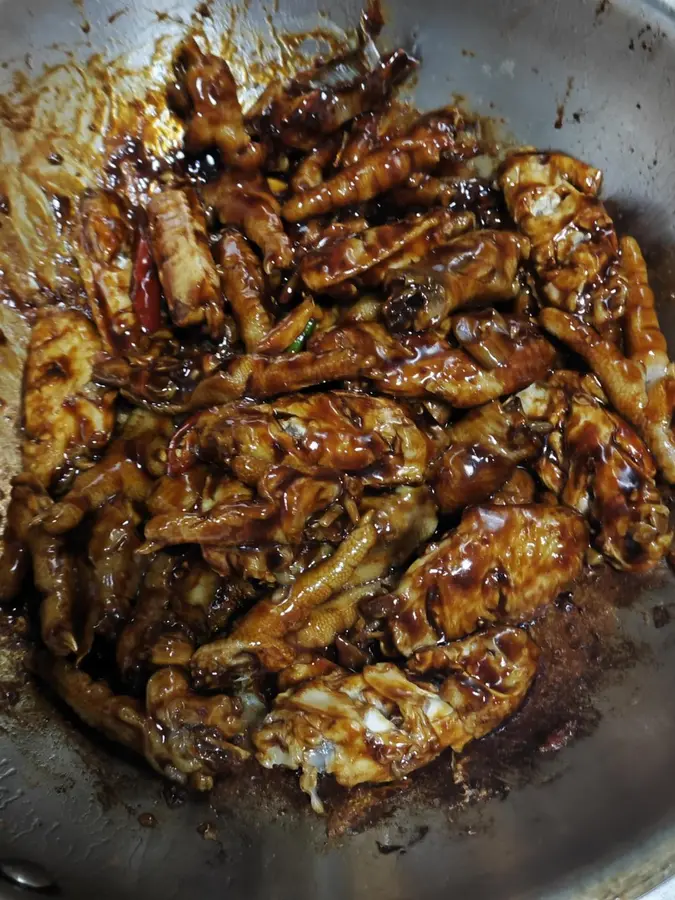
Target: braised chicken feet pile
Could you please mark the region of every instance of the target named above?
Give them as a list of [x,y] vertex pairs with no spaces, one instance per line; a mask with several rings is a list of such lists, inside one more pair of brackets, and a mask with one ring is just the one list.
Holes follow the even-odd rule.
[[202,791],[244,764],[295,769],[315,811],[323,811],[320,777],[331,775],[343,787],[400,780],[445,752],[459,754],[517,713],[538,673],[539,649],[528,627],[592,564],[643,574],[661,564],[673,540],[665,487],[675,482],[675,365],[669,361],[642,255],[634,239],[620,236],[600,198],[601,172],[563,153],[517,150],[498,160],[482,121],[452,106],[421,114],[396,95],[419,63],[403,50],[380,56],[375,43],[383,22],[373,4],[364,15],[354,47],[283,82],[273,81],[250,110],[242,110],[228,63],[191,37],[177,49],[166,100],[185,133],[182,153],[152,169],[126,161],[124,175],[75,199],[68,220],[86,298],[81,305],[49,302],[33,313],[23,398],[23,471],[14,482],[0,562],[0,602],[16,605],[31,583],[39,602],[37,670],[84,722],[138,753],[167,778]]

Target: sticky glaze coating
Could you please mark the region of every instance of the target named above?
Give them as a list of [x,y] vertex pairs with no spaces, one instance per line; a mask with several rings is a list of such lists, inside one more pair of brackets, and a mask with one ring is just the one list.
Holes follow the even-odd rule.
[[600,171],[560,153],[523,153],[511,155],[502,168],[499,180],[509,211],[519,227],[531,240],[534,267],[543,284],[542,294],[548,302],[577,316],[613,341],[621,339],[620,324],[625,312],[626,282],[620,272],[620,256],[618,238],[612,221],[598,197],[602,177]]
[[487,622],[529,620],[578,576],[582,568],[588,541],[587,528],[582,518],[570,510],[555,507],[498,505],[476,507],[465,512],[460,524],[440,545],[415,561],[402,578],[393,595],[395,610],[389,622],[396,648],[405,656],[440,640],[453,640],[474,631]]
[[192,189],[187,192],[173,189],[160,192],[151,199],[147,207],[152,245],[161,283],[172,320],[179,327],[203,324],[209,335],[216,340],[223,335],[224,321],[217,274],[208,246],[205,218],[196,194]]
[[[301,787],[310,795],[315,811],[324,811],[316,790],[319,773],[331,773],[342,786],[351,787],[364,782],[380,783],[399,779],[430,761],[448,747],[461,751],[469,742],[481,737],[517,708],[524,697],[536,671],[537,648],[525,633],[506,630],[502,633],[489,631],[454,645],[445,660],[430,660],[428,667],[448,670],[440,690],[387,662],[365,667],[361,674],[349,674],[338,671],[321,678],[309,680],[280,695],[254,737],[258,760],[266,767],[279,765],[302,770]],[[418,672],[427,670],[427,660],[423,658],[414,661]]]
[[384,23],[377,3],[368,5],[353,46],[265,89],[251,110],[243,111],[229,63],[192,36],[178,48],[166,94],[183,144],[164,160],[138,136],[153,131],[154,119],[113,136],[99,186],[68,198],[60,224],[72,252],[74,295],[48,296],[33,310],[23,397],[23,472],[15,479],[0,560],[0,603],[37,595],[38,671],[84,722],[136,752],[170,780],[203,792],[240,767],[290,767],[319,812],[324,775],[345,787],[398,781],[448,751],[459,755],[517,712],[538,672],[540,618],[566,615],[558,596],[572,589],[590,562],[634,573],[652,572],[670,551],[672,533],[663,480],[675,483],[675,367],[669,361],[641,249],[631,237],[620,236],[600,198],[601,172],[563,153],[523,150],[498,157],[482,121],[452,106],[421,114],[396,94],[418,63],[402,48],[380,54],[375,43]]
[[443,512],[450,513],[485,500],[502,487],[519,464],[535,459],[541,454],[543,437],[546,429],[528,420],[517,401],[500,402],[496,400],[470,412],[461,420],[447,428],[448,449],[434,462],[432,482],[438,504]]
[[395,331],[424,331],[443,325],[448,316],[457,309],[498,303],[512,299],[519,293],[518,272],[521,262],[529,256],[529,242],[520,235],[508,232],[486,231],[475,231],[463,237],[455,238],[444,248],[436,250],[415,265],[398,269],[389,274],[386,280],[389,296],[384,312],[387,323]]

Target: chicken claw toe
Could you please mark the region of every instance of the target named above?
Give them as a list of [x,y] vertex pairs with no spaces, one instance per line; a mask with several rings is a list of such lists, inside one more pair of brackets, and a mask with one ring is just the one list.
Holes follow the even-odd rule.
[[312,609],[327,600],[350,580],[351,576],[376,543],[378,535],[373,512],[368,512],[331,557],[305,572],[289,587],[259,602],[240,620],[228,637],[203,646],[196,652],[192,660],[193,676],[199,681],[209,682],[216,679],[219,673],[246,660],[251,655],[255,656],[267,670],[277,671],[286,667],[294,659],[295,651],[284,639],[289,632],[304,623]]

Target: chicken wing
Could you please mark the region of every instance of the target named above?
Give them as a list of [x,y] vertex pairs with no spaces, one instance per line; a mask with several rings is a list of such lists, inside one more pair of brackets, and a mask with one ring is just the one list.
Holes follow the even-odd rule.
[[539,654],[539,649],[523,628],[498,627],[479,632],[462,640],[420,651],[407,660],[406,670],[416,676],[424,676],[437,685],[440,698],[451,705],[462,718],[465,731],[475,739],[494,729],[495,720],[499,721],[500,705],[503,712],[502,720],[513,713],[523,700],[536,673]]
[[41,524],[40,519],[52,507],[52,502],[41,484],[31,476],[22,473],[15,481],[12,497],[14,507],[13,516],[17,539],[28,548],[32,562],[33,580],[38,592],[42,597],[40,605],[40,631],[43,643],[56,657],[67,656],[78,651],[75,621],[78,598],[78,589],[73,555],[62,537],[49,535]]
[[107,350],[114,352],[133,346],[138,339],[139,325],[132,301],[132,258],[133,231],[130,214],[121,197],[108,190],[86,193],[80,205],[77,248],[78,266],[87,294],[90,310],[99,335]]
[[404,565],[411,556],[435,531],[438,524],[438,513],[432,491],[425,485],[420,487],[400,486],[390,493],[365,495],[359,503],[359,510],[364,512],[373,511],[377,517],[380,538],[373,549],[355,571],[351,584],[363,583],[379,578]]
[[493,310],[486,316],[465,316],[453,323],[454,334],[460,339],[461,348],[453,348],[445,341],[422,335],[406,339],[405,346],[413,355],[403,362],[377,366],[365,373],[383,393],[412,398],[434,396],[446,401],[456,408],[467,408],[480,405],[519,390],[548,372],[554,360],[555,352],[552,346],[529,320],[513,316],[502,316]]
[[341,150],[337,163],[339,168],[347,168],[359,162],[366,156],[408,131],[417,118],[416,112],[409,106],[393,101],[379,111],[364,113],[353,120],[347,139]]
[[159,553],[152,559],[145,574],[137,601],[128,620],[120,634],[116,648],[116,657],[118,666],[123,675],[129,676],[147,664],[153,643],[164,624],[171,598],[171,591],[179,560],[166,554]]
[[323,316],[323,312],[314,302],[310,296],[297,306],[273,327],[267,333],[257,346],[258,353],[274,356],[287,352],[298,352],[303,349],[304,345],[315,329],[317,323]]
[[[136,103],[109,129],[109,103],[85,123],[100,146],[78,175],[66,147],[38,146],[22,184],[38,173],[39,221],[62,234],[56,257],[32,229],[36,269],[60,272],[63,290],[18,284],[10,265],[24,253],[9,220],[28,219],[19,184],[0,194],[0,246],[1,287],[26,328],[0,320],[0,343],[25,353],[0,353],[0,472],[24,469],[0,504],[7,525],[0,554],[0,601],[11,614],[28,598],[15,630],[37,635],[39,672],[86,723],[145,757],[158,772],[187,788],[205,790],[242,763],[295,770],[319,810],[318,775],[331,774],[345,788],[373,783],[339,800],[350,821],[412,771],[500,726],[520,706],[537,672],[539,638],[556,657],[549,626],[574,630],[572,598],[595,601],[593,571],[603,561],[623,573],[654,573],[665,556],[674,561],[671,499],[659,476],[675,484],[675,378],[640,248],[631,237],[620,238],[600,196],[601,172],[563,153],[503,149],[488,120],[450,106],[424,114],[393,94],[418,63],[402,48],[382,57],[373,40],[385,25],[379,0],[367,0],[358,37],[339,53],[285,79],[282,71],[304,34],[282,48],[269,85],[246,85],[260,95],[244,116],[229,63],[206,50],[206,31],[186,38],[176,51],[165,106]],[[559,686],[552,670],[527,711],[485,750],[517,744]],[[328,47],[334,38],[321,27],[312,37]],[[20,427],[23,369],[26,429]]]
[[76,478],[72,488],[61,501],[57,502],[43,518],[43,525],[50,534],[63,534],[76,528],[88,513],[104,506],[116,496],[121,495],[138,502],[146,500],[152,488],[152,480],[135,459],[129,457],[116,447],[99,462],[81,474]]
[[196,465],[184,472],[173,476],[164,475],[156,481],[146,503],[148,512],[152,515],[182,511],[195,511],[199,509],[210,477],[209,469],[205,466]]
[[287,640],[290,645],[305,650],[319,650],[331,646],[339,635],[355,626],[361,617],[359,606],[361,602],[385,593],[384,581],[375,580],[347,588],[328,600],[311,613],[306,623],[296,631],[287,636]]
[[266,288],[264,276],[258,259],[246,239],[236,229],[226,229],[217,245],[216,253],[221,269],[221,282],[224,294],[232,309],[247,352],[254,352],[271,330],[273,325],[272,319],[265,306]]
[[324,656],[309,652],[300,652],[288,667],[282,670],[277,677],[277,684],[279,692],[286,691],[303,683],[329,674],[340,673],[342,670],[341,666]]
[[165,775],[201,791],[211,790],[216,776],[232,771],[236,765],[249,757],[248,751],[232,743],[231,739],[245,729],[244,708],[239,699],[223,695],[202,696],[191,690],[187,676],[179,668],[167,666],[152,675],[147,684],[146,693],[147,715],[160,727],[164,742],[164,751],[170,762],[164,769]]
[[438,226],[406,243],[403,249],[387,259],[364,272],[360,277],[359,281],[368,288],[376,288],[384,285],[400,271],[415,265],[438,249],[449,245],[457,235],[472,231],[476,226],[476,217],[471,211],[460,211],[441,218]]
[[113,441],[103,459],[76,477],[70,491],[43,516],[43,526],[50,534],[62,534],[77,527],[87,513],[101,508],[118,495],[137,503],[145,501],[152,490],[153,478],[166,471],[166,457],[169,439],[173,431],[173,424],[170,419],[139,410],[132,414],[122,431],[121,436]]
[[18,595],[28,570],[28,551],[18,532],[15,511],[10,488],[10,481],[22,468],[22,438],[21,431],[25,367],[31,328],[23,313],[7,304],[0,304],[0,331],[5,339],[0,344],[0,396],[2,400],[2,413],[0,417],[0,465],[5,481],[0,497],[0,604],[12,600]]
[[653,455],[664,478],[671,484],[675,484],[675,433],[673,429],[673,421],[675,417],[675,366],[671,363],[662,379],[655,383],[649,390],[644,411],[635,424]]
[[447,675],[440,692],[430,683],[417,681],[389,662],[365,667],[359,675],[337,671],[305,682],[279,695],[269,715],[253,735],[258,761],[268,769],[278,765],[301,770],[300,786],[309,795],[315,812],[324,812],[317,790],[319,774],[332,774],[338,783],[348,788],[366,782],[379,783],[398,780],[430,762],[448,746],[459,753],[467,744],[497,727],[521,705],[536,672],[537,649],[525,633],[509,631],[476,635],[449,650]]
[[670,363],[668,356],[666,340],[661,330],[656,312],[654,294],[649,285],[646,263],[636,241],[630,237],[623,237],[621,241],[621,269],[628,286],[624,327],[626,351],[628,357],[643,368],[645,379],[645,385],[648,390],[665,376]]
[[161,414],[175,415],[185,411],[187,399],[200,382],[219,368],[224,358],[228,357],[238,338],[235,324],[229,315],[224,314],[226,333],[215,354],[212,342],[207,340],[186,343],[167,330],[162,330],[141,339],[138,346],[121,356],[105,353],[98,357],[94,366],[94,378],[96,382],[118,389],[123,397],[135,406]]
[[202,502],[202,512],[176,515],[175,511],[158,515],[148,521],[145,528],[146,543],[140,550],[148,554],[162,547],[196,542],[204,547],[214,546],[219,548],[279,544],[299,545],[313,538],[312,521],[342,498],[343,486],[338,476],[303,476],[291,470],[268,473],[280,481],[273,496],[263,496],[253,499],[236,498],[223,501],[207,510]]
[[232,616],[250,603],[257,596],[254,586],[241,579],[235,579],[229,572],[226,580],[206,562],[188,555],[177,568],[170,600],[170,607],[178,622],[186,626],[200,644],[226,628]]
[[12,496],[7,508],[4,532],[2,538],[2,547],[0,551],[0,605],[14,600],[19,594],[29,570],[30,558],[29,549],[25,539],[25,530],[23,526],[23,514],[20,499]]
[[181,45],[174,64],[176,79],[169,92],[169,99],[174,108],[186,118],[185,147],[192,153],[216,147],[227,164],[245,169],[258,168],[264,160],[264,149],[261,145],[253,143],[246,130],[234,80],[227,63],[223,59],[211,54],[203,53],[194,39],[190,38]]
[[300,193],[305,190],[317,187],[321,184],[324,178],[324,173],[334,162],[342,146],[344,138],[342,133],[331,135],[313,148],[307,154],[298,164],[289,183],[294,193]]
[[83,722],[144,757],[151,766],[170,780],[200,790],[209,790],[213,785],[214,777],[230,770],[240,761],[248,757],[249,753],[228,740],[241,729],[242,710],[238,700],[224,696],[199,697],[189,690],[187,680],[178,670],[167,668],[157,673],[148,683],[146,701],[147,713],[139,701],[132,697],[115,694],[104,681],[95,681],[87,674],[62,660],[51,660],[41,657],[38,667],[39,672]]
[[502,202],[501,192],[487,179],[479,178],[472,174],[440,176],[423,172],[415,172],[402,185],[391,192],[389,199],[395,204],[403,208],[415,207],[422,208],[441,207],[456,210],[471,208],[476,212],[482,227],[491,227],[482,221],[497,213]]
[[422,331],[439,325],[453,312],[463,307],[487,304],[513,299],[519,291],[519,283],[516,276],[520,265],[529,256],[529,241],[516,233],[495,231],[476,231],[456,238],[415,265],[391,271],[385,281],[389,296],[384,311],[386,323],[395,331]]
[[235,357],[225,368],[206,378],[196,386],[187,403],[187,409],[197,410],[207,407],[223,404],[246,397],[260,399],[293,392],[334,381],[359,377],[364,363],[354,350],[341,349],[333,352],[298,352],[274,358],[258,354]]
[[447,433],[449,447],[431,468],[432,484],[437,501],[443,513],[450,513],[484,501],[503,486],[521,463],[535,459],[542,451],[544,434],[550,428],[545,421],[531,420],[524,415],[517,401],[509,400],[503,403],[495,401],[469,412],[464,418],[450,426]]
[[[240,579],[251,586],[254,592],[259,585],[274,587],[280,584],[286,584],[300,572],[332,554],[335,545],[327,542],[316,544],[309,540],[305,541],[301,534],[292,544],[285,534],[285,543],[267,541],[254,545],[243,545],[232,542],[201,544],[200,548],[204,559],[212,569],[224,577],[235,580]],[[267,530],[267,537],[279,531],[278,522],[274,522]]]
[[323,218],[315,218],[305,222],[293,223],[289,225],[289,231],[292,235],[296,248],[296,257],[301,260],[306,254],[339,240],[356,235],[369,228],[368,218],[362,213],[350,214],[348,210],[343,213],[339,213],[327,221]]
[[152,247],[162,285],[172,319],[177,326],[203,325],[210,337],[217,341],[224,334],[223,302],[221,297],[218,275],[210,252],[204,214],[195,190],[170,188],[154,194],[147,207]]
[[88,582],[88,605],[84,627],[84,633],[79,652],[80,660],[91,648],[96,633],[113,637],[128,618],[143,575],[144,559],[135,554],[141,543],[138,527],[142,519],[129,500],[121,498],[99,510],[93,524],[87,550],[87,557],[90,568]]
[[36,477],[45,488],[76,468],[78,459],[105,447],[110,437],[114,423],[113,405],[116,393],[104,390],[92,383],[93,362],[102,345],[88,319],[81,313],[73,310],[45,309],[39,312],[31,333],[24,385],[24,424],[26,436],[23,447],[24,470]]
[[247,173],[234,170],[223,174],[216,181],[202,187],[202,196],[206,205],[214,209],[221,223],[241,229],[249,240],[259,247],[263,254],[263,269],[268,274],[277,269],[287,269],[293,264],[293,248],[281,221],[279,204],[268,188],[260,173]]
[[626,284],[619,271],[619,243],[613,223],[598,197],[602,177],[599,171],[573,158],[560,153],[543,153],[521,152],[508,157],[501,169],[499,180],[510,213],[517,225],[532,242],[532,259],[537,273],[544,285],[543,293],[550,304],[577,316],[613,341],[617,340],[626,302]]
[[115,694],[106,682],[93,680],[90,676],[67,661],[42,654],[37,657],[36,666],[39,675],[51,687],[85,724],[101,732],[109,739],[124,746],[145,757],[152,767],[161,774],[168,760],[163,750],[163,736],[159,727],[146,716],[141,702],[133,697]]
[[144,409],[134,409],[119,420],[121,425],[120,440],[126,444],[127,458],[135,459],[152,478],[162,477],[167,471],[167,450],[169,442],[176,429],[174,418],[154,413]]
[[427,440],[401,406],[392,400],[342,391],[283,397],[269,404],[240,403],[199,413],[172,441],[170,451],[171,471],[175,473],[192,464],[197,457],[229,466],[237,456],[264,463],[264,469],[257,468],[258,477],[267,467],[284,466],[309,475],[318,475],[325,471],[359,474],[364,486],[379,486],[406,483],[422,483],[430,451]]
[[322,356],[348,352],[358,364],[359,374],[373,381],[380,391],[409,398],[422,398],[426,401],[435,397],[461,409],[476,406],[519,389],[547,372],[553,363],[555,351],[534,324],[526,318],[501,315],[494,310],[453,319],[453,330],[463,348],[458,349],[436,336],[433,332],[395,337],[380,323],[367,321],[317,332],[308,345],[311,352]]
[[490,498],[491,504],[504,505],[528,505],[535,502],[537,491],[537,485],[533,476],[524,467],[517,467],[507,481]]
[[673,536],[669,528],[669,513],[655,485],[654,478],[656,471],[648,450],[630,426],[591,397],[578,392],[572,399],[565,434],[569,465],[566,483],[561,496],[562,501],[587,516],[593,531],[598,531],[595,542],[602,553],[618,568],[633,571],[649,571],[667,554]]
[[437,643],[439,639],[451,640],[471,633],[483,624],[525,621],[532,618],[581,572],[588,543],[587,527],[581,516],[569,509],[539,505],[521,506],[497,506],[472,507],[463,516],[459,526],[437,546],[412,564],[394,591],[396,608],[388,623],[398,652],[408,656],[417,650]]

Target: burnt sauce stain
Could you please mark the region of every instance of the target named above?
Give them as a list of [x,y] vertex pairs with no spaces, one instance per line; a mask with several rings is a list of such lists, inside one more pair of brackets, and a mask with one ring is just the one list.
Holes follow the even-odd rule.
[[658,52],[664,40],[664,34],[662,30],[649,24],[646,24],[639,29],[636,35],[629,40],[628,49],[633,52],[639,49],[643,51],[649,58]]
[[158,823],[157,819],[153,814],[148,812],[145,812],[138,815],[138,823],[144,828],[149,828],[151,829],[157,827]]
[[572,91],[574,87],[574,77],[570,76],[567,80],[566,90],[562,100],[557,107],[557,112],[554,127],[559,130],[564,126],[566,111],[566,106],[571,96]]
[[[253,826],[263,821],[290,829],[311,818],[318,843],[330,847],[397,817],[398,813],[423,820],[430,810],[444,809],[451,834],[459,837],[472,832],[477,801],[506,797],[512,789],[528,784],[543,785],[552,779],[550,762],[562,749],[590,734],[601,719],[594,700],[601,691],[644,656],[621,628],[620,610],[632,606],[641,587],[649,589],[650,579],[623,576],[606,566],[586,572],[572,590],[565,592],[529,630],[541,650],[538,675],[522,708],[499,729],[472,745],[462,754],[444,753],[430,765],[397,783],[358,787],[346,791],[329,778],[321,780],[320,791],[328,812],[324,820],[312,815],[295,773],[285,769],[264,770],[251,761],[217,784],[208,801],[215,815]],[[122,807],[141,827],[155,827],[124,800],[129,794],[123,775],[111,772],[109,755],[130,762],[137,770],[139,792],[146,792],[155,776],[140,767],[136,758],[82,725],[58,699],[48,696],[34,725],[39,728],[52,703],[67,724],[66,741],[75,749],[85,769],[95,776],[95,796],[103,811]],[[170,783],[156,784],[170,814],[180,816],[184,804],[203,804],[206,800]],[[377,849],[384,855],[402,855],[427,835],[427,825],[393,840],[381,841]],[[9,700],[0,702],[0,716],[11,708],[29,676],[0,685]],[[667,607],[650,607],[657,629],[671,620]],[[204,839],[219,841],[214,823],[205,817],[199,832]],[[14,619],[5,618],[4,639],[16,644]]]
[[188,799],[188,794],[186,790],[178,785],[167,781],[162,784],[162,795],[167,807],[171,810],[176,810],[185,804]]
[[594,19],[594,24],[598,24],[602,18],[611,8],[611,0],[599,0],[595,8]]
[[[347,791],[329,778],[322,779],[319,788],[328,815],[315,826],[325,830],[326,848],[342,842],[351,835],[363,833],[387,821],[399,822],[397,813],[423,820],[430,810],[443,809],[452,835],[459,837],[473,832],[477,803],[493,798],[505,798],[511,790],[529,784],[544,785],[556,778],[550,762],[567,746],[591,734],[602,718],[595,702],[601,691],[622,677],[622,673],[644,659],[644,651],[626,633],[621,623],[621,610],[634,604],[641,587],[648,589],[648,579],[623,575],[605,566],[585,572],[573,589],[564,593],[529,630],[541,651],[538,673],[529,694],[520,710],[500,728],[473,744],[463,754],[446,753],[400,782],[373,786],[361,785]],[[218,813],[258,821],[261,816],[287,828],[311,815],[306,797],[300,790],[296,773],[283,769],[264,770],[249,764],[241,773],[217,784],[209,800]],[[428,826],[423,826],[416,841],[410,837],[377,842],[380,854],[402,855],[427,834]]]
[[651,614],[654,627],[658,629],[662,628],[670,624],[672,618],[670,609],[664,605],[655,605],[652,609]]
[[388,855],[394,853],[404,855],[410,849],[421,842],[426,836],[430,830],[428,826],[420,826],[415,829],[413,834],[406,843],[385,843],[377,840],[376,845],[379,853],[383,855]]
[[107,19],[108,24],[112,25],[121,17],[128,13],[129,9],[128,7],[123,7],[110,14]]
[[218,838],[218,833],[216,825],[210,821],[206,821],[197,825],[197,833],[205,840],[217,842]]
[[646,53],[651,55],[658,49],[663,39],[663,34],[659,28],[654,28],[651,24],[646,24],[638,31],[636,40],[641,49]]
[[0,712],[7,712],[19,703],[21,696],[21,692],[25,689],[26,681],[18,678],[14,679],[0,679]]

